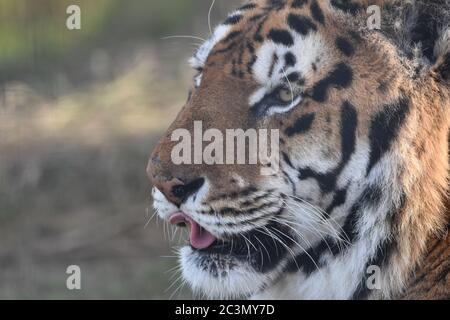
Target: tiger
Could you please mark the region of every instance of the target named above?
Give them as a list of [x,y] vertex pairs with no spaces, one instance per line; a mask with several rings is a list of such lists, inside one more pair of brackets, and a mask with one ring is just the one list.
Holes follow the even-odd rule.
[[[150,155],[147,172],[152,184],[153,205],[159,217],[177,228],[188,227],[189,241],[177,251],[182,277],[193,291],[211,299],[305,300],[440,299],[450,299],[450,259],[449,212],[447,204],[449,161],[450,89],[450,2],[446,0],[253,0],[245,3],[212,31],[212,36],[202,44],[189,61],[196,73],[186,103]],[[193,134],[195,121],[201,121],[204,128],[213,128],[222,132],[232,128],[279,130],[279,168],[268,174],[260,174],[270,163],[238,164],[173,163],[173,150],[179,141],[173,135],[178,129]],[[369,13],[374,8],[380,9],[381,27],[369,28]]]

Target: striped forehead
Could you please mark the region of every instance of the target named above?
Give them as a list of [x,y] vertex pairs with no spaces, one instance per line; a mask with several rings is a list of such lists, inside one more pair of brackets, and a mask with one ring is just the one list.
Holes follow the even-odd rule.
[[296,80],[304,80],[310,77],[311,73],[324,61],[327,59],[327,50],[326,45],[319,33],[313,32],[303,35],[296,34],[293,30],[287,28],[285,29],[272,29],[269,34],[282,34],[282,38],[278,39],[273,37],[268,37],[256,53],[256,59],[252,69],[255,80],[260,84],[270,88],[275,87],[281,83],[285,82],[286,78]]
[[[310,10],[303,12],[297,9],[305,9],[305,1],[293,1],[291,6],[295,11],[289,10],[280,14],[284,17],[280,19],[279,10],[262,8],[255,4],[248,4],[229,15],[225,22],[217,27],[210,38],[201,46],[189,61],[192,67],[197,70],[202,71],[211,52],[221,41],[225,41],[233,35],[242,34],[240,45],[236,44],[236,50],[242,50],[243,45],[250,49],[253,58],[248,63],[248,72],[252,74],[257,82],[266,85],[273,85],[282,80],[283,71],[290,72],[286,69],[297,69],[304,77],[309,73],[318,58],[326,54],[325,45],[318,31],[319,25],[323,25],[325,17],[316,1],[312,1]],[[288,4],[289,0],[279,3]],[[247,21],[243,25],[242,21]]]

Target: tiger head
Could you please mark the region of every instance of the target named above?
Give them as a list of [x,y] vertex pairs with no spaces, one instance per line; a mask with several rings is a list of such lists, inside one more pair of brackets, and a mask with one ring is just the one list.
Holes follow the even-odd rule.
[[[360,298],[372,294],[361,287],[366,268],[371,263],[387,269],[408,241],[419,241],[408,233],[409,228],[434,229],[442,217],[438,214],[427,216],[425,226],[406,216],[420,206],[411,202],[427,194],[420,207],[425,211],[440,212],[442,191],[447,188],[448,81],[450,70],[450,33],[439,32],[432,44],[405,35],[415,35],[412,25],[404,23],[414,10],[421,10],[420,1],[413,5],[398,1],[258,0],[246,4],[231,14],[199,49],[190,61],[197,73],[186,104],[152,153],[147,171],[154,186],[153,192],[154,206],[160,217],[176,225],[189,227],[189,244],[178,251],[183,276],[193,289],[218,298],[254,297],[301,298],[309,297]],[[233,155],[222,162],[235,148],[227,148],[226,131],[235,129],[245,133],[253,130],[269,135],[267,154],[276,153],[277,162],[240,163]],[[368,9],[371,4],[374,13],[381,11],[381,30],[367,28]],[[261,147],[244,134],[247,161]],[[224,146],[210,153],[215,163],[205,163],[203,156],[211,144]],[[179,150],[180,136],[191,135],[192,147]],[[388,296],[395,286],[385,271],[383,280],[388,284],[381,291]],[[211,129],[199,145],[194,145],[194,136]],[[192,162],[177,163],[172,157],[181,153]],[[411,249],[407,256],[414,260],[420,254]],[[397,271],[407,267],[398,262]]]

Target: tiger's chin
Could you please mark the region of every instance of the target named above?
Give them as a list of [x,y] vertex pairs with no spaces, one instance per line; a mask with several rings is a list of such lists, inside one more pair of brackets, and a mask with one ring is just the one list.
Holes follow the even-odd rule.
[[[289,239],[288,231],[281,226],[273,223],[260,228],[256,228],[246,233],[227,238],[217,239],[207,247],[199,248],[191,245],[184,247],[180,250],[180,262],[184,279],[189,283],[194,292],[202,293],[212,299],[229,299],[250,298],[270,286],[282,273],[283,267],[289,248],[292,244]],[[279,241],[275,241],[273,234],[278,234]]]
[[203,294],[212,299],[233,299],[248,298],[260,291],[269,283],[270,279],[268,275],[258,272],[258,268],[255,264],[258,259],[252,255],[245,257],[238,254],[213,252],[214,251],[196,250],[189,246],[180,249],[180,262],[184,279],[189,283],[194,292]]

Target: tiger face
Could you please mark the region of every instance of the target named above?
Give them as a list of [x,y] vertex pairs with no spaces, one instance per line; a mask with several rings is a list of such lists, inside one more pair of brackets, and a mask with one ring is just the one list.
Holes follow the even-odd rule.
[[[399,142],[400,138],[408,139],[404,129],[412,126],[408,120],[417,116],[418,95],[411,93],[420,90],[415,79],[419,69],[403,55],[388,37],[359,25],[357,11],[364,1],[276,0],[259,0],[248,3],[230,15],[194,55],[190,62],[197,73],[187,102],[152,154],[149,162],[148,173],[153,183],[154,206],[160,217],[176,225],[189,227],[189,244],[179,250],[183,276],[194,289],[216,298],[257,297],[279,284],[298,274],[297,287],[305,286],[308,278],[323,272],[337,259],[343,260],[351,247],[362,238],[362,226],[376,225],[381,217],[368,216],[366,221],[358,220],[363,210],[370,211],[377,203],[395,209],[401,207],[404,191],[395,184],[402,179],[402,167],[405,154]],[[195,121],[201,121],[204,130],[213,128],[223,132],[229,129],[279,130],[279,166],[271,175],[261,175],[261,169],[268,164],[174,164],[171,156],[177,142],[172,135],[179,128],[194,134]],[[447,125],[443,117],[436,116],[443,126],[435,129],[435,136],[446,135]],[[343,287],[356,286],[358,281],[343,277]],[[388,235],[380,231],[380,238]]]

